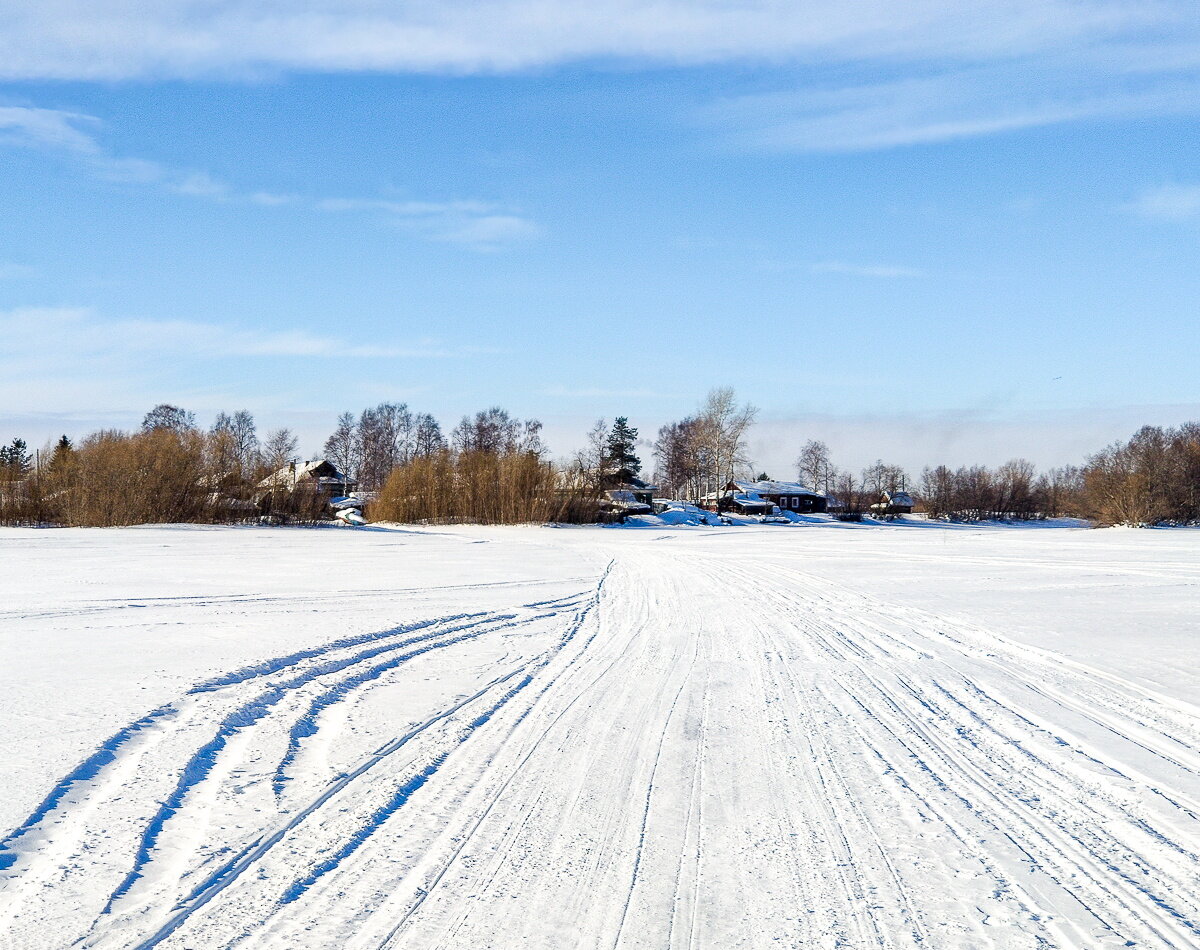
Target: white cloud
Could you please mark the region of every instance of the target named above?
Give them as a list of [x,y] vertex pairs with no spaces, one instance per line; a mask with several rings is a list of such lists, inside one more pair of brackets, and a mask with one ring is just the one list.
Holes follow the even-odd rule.
[[1194,62],[1159,72],[1141,69],[1129,61],[1127,50],[1065,55],[1054,61],[1020,59],[999,63],[928,71],[896,79],[839,86],[819,85],[728,97],[699,111],[698,121],[721,130],[736,147],[770,151],[853,152],[925,144],[1087,120],[1108,120],[1140,115],[1164,115],[1200,112],[1200,51]]
[[498,204],[474,200],[455,200],[443,202],[411,201],[380,199],[320,199],[312,205],[318,210],[334,213],[369,211],[381,213],[393,222],[430,240],[459,244],[478,251],[495,251],[502,247],[530,240],[541,234],[540,229],[534,221]]
[[170,185],[173,190],[182,195],[222,200],[230,196],[230,188],[228,184],[213,178],[205,172],[193,172],[184,176]]
[[[672,66],[729,63],[768,66],[777,80],[775,93],[731,97],[708,116],[730,128],[739,144],[755,148],[827,151],[875,149],[956,139],[1087,119],[1197,111],[1200,94],[1200,23],[1192,0],[860,0],[594,0],[589,4],[547,0],[414,0],[398,4],[379,0],[183,0],[155,5],[121,0],[0,0],[0,79],[115,79],[181,77],[250,77],[294,71],[495,74],[575,64]],[[23,116],[26,136],[59,137],[85,150],[89,141],[75,123],[47,114]]]
[[13,106],[0,106],[0,140],[19,145],[55,148],[85,155],[95,154],[99,149],[94,138],[77,126],[98,122],[92,117],[58,110]]
[[1165,184],[1145,191],[1130,204],[1130,210],[1143,217],[1151,219],[1182,220],[1200,217],[1200,185]]
[[0,142],[43,149],[80,164],[93,175],[105,180],[156,188],[181,196],[219,202],[242,202],[263,207],[301,205],[320,212],[377,212],[429,240],[454,243],[480,251],[491,251],[535,238],[541,231],[533,220],[496,203],[476,200],[456,200],[440,202],[389,199],[335,198],[305,199],[297,195],[260,191],[240,193],[229,184],[202,171],[171,168],[156,161],[112,155],[86,127],[100,127],[97,118],[72,112],[26,107],[0,107]]
[[102,79],[312,70],[329,71],[501,72],[600,59],[695,63],[740,60],[830,62],[864,59],[1008,57],[1046,49],[1074,47],[1132,32],[1172,36],[1177,44],[1195,31],[1189,0],[976,0],[968,5],[956,0],[882,0],[781,2],[777,0],[656,0],[597,0],[586,4],[531,0],[467,0],[388,3],[377,0],[255,0],[181,0],[168,4],[147,4],[124,0],[0,0],[0,78]]
[[17,263],[0,261],[0,280],[17,280],[32,277],[36,275],[36,269],[27,265]]
[[447,348],[434,340],[424,339],[402,344],[384,343],[362,344],[312,333],[302,329],[278,331],[182,320],[105,319],[88,308],[23,307],[0,312],[0,338],[19,339],[36,325],[38,342],[37,351],[9,348],[0,358],[0,368],[23,362],[44,361],[44,353],[54,353],[57,364],[116,358],[132,362],[150,355],[162,356],[177,355],[198,359],[269,357],[300,358],[395,358],[436,359],[461,356],[481,351]]
[[478,250],[495,250],[502,246],[536,238],[541,231],[536,224],[527,218],[505,214],[487,214],[468,218],[458,223],[450,222],[435,235],[437,240],[468,246]]

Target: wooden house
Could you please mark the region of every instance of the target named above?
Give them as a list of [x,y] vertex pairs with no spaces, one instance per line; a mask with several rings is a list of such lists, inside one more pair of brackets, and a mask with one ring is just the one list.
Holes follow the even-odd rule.
[[601,483],[602,493],[601,508],[609,514],[623,517],[634,514],[648,514],[654,511],[653,495],[657,487],[638,478],[626,469],[621,469],[604,477]]
[[890,492],[886,491],[881,494],[880,501],[871,506],[871,513],[888,516],[913,513],[914,501],[910,494],[904,491],[896,491]]
[[796,513],[821,513],[827,510],[828,499],[824,494],[814,491],[799,483],[772,481],[768,480],[752,482],[734,480],[726,486],[726,492],[752,493],[785,511]]
[[310,501],[325,502],[331,499],[347,496],[357,488],[357,482],[343,474],[329,461],[321,459],[302,463],[292,462],[259,482],[256,500],[260,505],[277,503],[282,499],[303,496]]

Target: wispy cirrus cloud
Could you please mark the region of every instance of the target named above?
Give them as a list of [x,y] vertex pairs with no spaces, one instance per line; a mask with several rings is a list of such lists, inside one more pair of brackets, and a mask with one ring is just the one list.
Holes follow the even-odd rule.
[[[703,112],[743,148],[812,151],[857,151],[944,141],[1079,121],[1197,111],[1200,91],[1200,26],[1193,0],[952,0],[809,0],[788,4],[773,0],[596,0],[588,4],[549,3],[544,0],[458,0],[452,3],[382,3],[378,0],[312,0],[300,5],[284,0],[187,0],[154,6],[119,0],[0,0],[0,80],[255,77],[293,72],[349,73],[504,74],[555,67],[752,65],[763,70],[752,95],[734,94]],[[44,114],[33,134],[73,141],[79,128]]]
[[0,145],[41,149],[57,155],[100,179],[154,188],[174,195],[209,201],[250,204],[264,207],[297,206],[321,213],[373,213],[427,240],[455,244],[486,253],[536,238],[541,232],[537,224],[519,210],[494,202],[475,200],[421,201],[372,198],[312,198],[263,190],[243,192],[201,170],[172,168],[156,161],[113,155],[95,135],[102,124],[98,118],[78,113],[23,106],[0,107]]
[[36,269],[28,265],[12,262],[0,261],[0,280],[18,280],[32,277],[36,275]]
[[1177,42],[1195,35],[1194,13],[1188,0],[978,0],[968,5],[954,0],[861,0],[853,4],[832,0],[786,4],[771,0],[658,0],[596,0],[587,4],[549,4],[542,0],[459,0],[453,3],[381,3],[377,0],[315,0],[299,5],[287,0],[184,0],[155,6],[118,0],[56,0],[35,4],[22,0],[0,0],[5,30],[0,35],[0,77],[12,79],[88,79],[276,73],[281,71],[499,73],[601,59],[669,64],[742,61],[832,63],[871,59],[898,61],[934,58],[957,61],[1012,57],[1047,50],[1075,48],[1133,34]]
[[1147,189],[1137,196],[1127,208],[1139,216],[1148,219],[1171,220],[1182,220],[1200,218],[1200,185],[1190,185],[1170,183]]
[[302,430],[314,448],[320,445],[332,421],[334,405],[368,399],[379,391],[391,400],[413,387],[397,385],[397,367],[405,366],[404,378],[447,374],[426,364],[464,365],[477,357],[492,358],[503,350],[477,345],[463,346],[431,337],[337,336],[301,328],[274,329],[247,324],[180,320],[113,318],[86,307],[24,307],[0,311],[0,338],[20,343],[0,348],[0,429],[36,442],[66,430],[77,435],[99,426],[134,424],[144,410],[158,402],[171,400],[203,411],[249,404],[278,413],[310,407],[322,420]]
[[457,200],[444,202],[406,201],[379,199],[322,199],[313,205],[318,210],[337,213],[370,211],[382,213],[395,223],[421,234],[431,240],[462,245],[481,251],[493,251],[505,246],[534,239],[542,232],[535,222],[496,203],[468,200]]
[[[272,330],[233,325],[180,320],[110,319],[88,308],[62,307],[24,307],[0,312],[0,336],[16,340],[32,326],[38,327],[38,359],[46,352],[53,352],[57,361],[102,360],[111,357],[133,360],[151,354],[162,355],[182,354],[194,359],[271,357],[290,358],[444,359],[495,351],[479,348],[448,347],[436,339],[424,338],[402,343],[358,343],[301,329]],[[0,358],[0,366],[34,356],[11,349]]]
[[1127,51],[1107,51],[1106,55],[1066,54],[1049,62],[1025,59],[989,64],[918,69],[915,75],[842,85],[786,83],[787,88],[730,96],[699,109],[696,120],[715,130],[738,150],[831,153],[867,151],[935,143],[1089,120],[1112,120],[1138,116],[1184,114],[1200,112],[1200,45],[1194,54],[1155,71],[1127,58]]

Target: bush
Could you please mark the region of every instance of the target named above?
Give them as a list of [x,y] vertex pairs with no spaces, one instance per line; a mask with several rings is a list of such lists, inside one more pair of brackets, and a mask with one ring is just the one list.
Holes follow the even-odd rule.
[[595,521],[598,507],[580,490],[563,488],[554,467],[533,451],[441,451],[394,469],[369,513],[372,520],[408,523],[454,523],[509,524],[552,521]]

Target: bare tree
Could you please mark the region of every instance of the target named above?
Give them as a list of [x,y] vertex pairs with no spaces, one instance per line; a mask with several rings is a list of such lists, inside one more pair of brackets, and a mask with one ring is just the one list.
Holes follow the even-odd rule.
[[256,468],[260,449],[255,424],[251,412],[240,410],[231,415],[222,411],[218,414],[209,433],[209,454],[215,473],[222,478],[244,479]]
[[746,439],[748,431],[758,412],[757,408],[749,404],[742,406],[738,404],[734,390],[729,387],[719,387],[710,392],[698,416],[701,426],[702,439],[706,444],[705,460],[708,470],[709,491],[719,491],[730,481],[747,469],[750,461],[746,453]]
[[268,470],[275,471],[286,466],[291,462],[296,460],[298,449],[298,440],[289,428],[280,428],[269,433],[262,447],[263,464]]
[[464,416],[452,432],[451,441],[454,449],[460,452],[479,452],[493,454],[512,452],[530,452],[539,454],[545,450],[540,438],[541,422],[531,419],[522,421],[513,417],[505,410],[499,407],[493,407],[476,413],[474,417]]
[[677,423],[671,423],[660,428],[654,447],[656,462],[655,480],[669,493],[677,497],[698,500],[703,493],[702,485],[709,467],[707,462],[708,454],[704,433],[704,424],[699,418],[689,417]]
[[326,457],[347,477],[355,477],[358,472],[360,459],[358,430],[353,413],[344,411],[338,417],[336,427],[324,444],[323,450]]
[[438,422],[430,413],[420,413],[415,418],[413,441],[413,456],[418,458],[431,456],[445,449],[446,441]]
[[413,417],[406,404],[382,403],[378,406],[363,411],[358,422],[360,480],[364,488],[375,489],[381,488],[393,468],[408,462],[412,455],[414,427]]
[[195,430],[196,426],[194,413],[170,404],[158,404],[144,416],[141,426],[142,432],[147,432],[157,429],[165,429],[177,432],[182,432]]
[[804,445],[796,462],[798,476],[803,483],[811,488],[828,494],[836,476],[836,469],[832,463],[828,447],[823,441],[809,440]]
[[875,496],[876,502],[885,491],[890,494],[907,490],[908,482],[908,475],[902,467],[883,463],[881,459],[864,470],[861,477],[863,490]]

